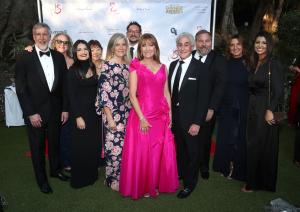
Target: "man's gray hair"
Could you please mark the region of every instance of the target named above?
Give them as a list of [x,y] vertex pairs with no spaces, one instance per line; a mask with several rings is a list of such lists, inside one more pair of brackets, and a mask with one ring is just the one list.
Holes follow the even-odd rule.
[[183,32],[179,34],[176,39],[176,44],[178,44],[181,38],[182,39],[184,37],[188,38],[188,39],[193,47],[194,45],[195,47],[195,42],[194,37],[193,35],[187,32]]
[[37,23],[33,26],[32,31],[33,35],[37,29],[42,28],[47,28],[48,30],[49,36],[51,36],[51,30],[49,26],[50,25],[48,25],[45,23],[39,23],[41,22]]

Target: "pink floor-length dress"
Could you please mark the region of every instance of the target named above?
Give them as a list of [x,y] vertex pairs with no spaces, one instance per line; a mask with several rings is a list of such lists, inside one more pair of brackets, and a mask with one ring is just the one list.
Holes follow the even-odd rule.
[[138,84],[137,85],[137,98],[144,116],[152,126],[147,133],[141,132],[139,118],[133,108],[131,109],[126,128],[122,157],[120,183],[120,191],[121,195],[130,197],[133,199],[138,199],[148,193],[152,197],[157,196],[158,192],[175,192],[179,185],[176,160],[176,153],[175,149],[174,138],[169,127],[170,119],[169,115],[170,109],[164,94],[164,88],[167,77],[166,74],[166,66],[162,65],[156,73],[154,73],[136,59],[131,62],[129,72],[136,71]]

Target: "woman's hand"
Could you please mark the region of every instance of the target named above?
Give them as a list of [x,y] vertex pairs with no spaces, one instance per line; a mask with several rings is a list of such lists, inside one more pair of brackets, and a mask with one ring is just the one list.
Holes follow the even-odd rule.
[[143,133],[147,133],[150,127],[152,127],[144,117],[140,118],[140,128]]
[[86,127],[84,119],[82,117],[78,117],[77,119],[76,117],[76,122],[78,130],[79,129],[84,130]]
[[24,50],[29,51],[27,52],[32,52],[33,50],[33,46],[26,46]]
[[265,114],[265,118],[266,122],[270,125],[275,124],[274,115],[272,111],[271,110],[267,110]]
[[108,121],[108,125],[109,129],[113,131],[116,130],[116,124],[114,120],[113,119],[109,119]]

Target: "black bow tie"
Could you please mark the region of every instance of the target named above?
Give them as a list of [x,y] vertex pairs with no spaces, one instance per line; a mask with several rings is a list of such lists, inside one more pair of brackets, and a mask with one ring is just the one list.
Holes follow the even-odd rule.
[[49,58],[50,54],[50,51],[46,51],[46,52],[39,51],[39,54],[41,58],[43,55],[47,55]]

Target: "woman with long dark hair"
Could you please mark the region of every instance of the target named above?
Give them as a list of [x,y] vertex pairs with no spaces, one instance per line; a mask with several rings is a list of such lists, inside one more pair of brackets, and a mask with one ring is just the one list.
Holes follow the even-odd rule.
[[246,184],[241,190],[245,192],[251,192],[254,190],[265,190],[275,192],[276,188],[277,175],[278,157],[279,131],[278,126],[274,119],[274,113],[283,95],[283,72],[281,64],[276,58],[272,57],[272,38],[270,34],[265,32],[259,32],[255,38],[250,55],[250,65],[251,71],[249,75],[249,86],[250,92],[247,125],[247,167]]
[[70,99],[70,110],[72,129],[71,158],[72,163],[71,176],[71,186],[75,188],[80,188],[94,183],[98,177],[98,165],[101,145],[100,138],[100,132],[101,120],[97,115],[95,109],[95,101],[97,90],[97,85],[98,79],[95,67],[91,59],[91,51],[86,41],[82,40],[77,40],[73,46],[74,63],[70,68],[68,76],[68,84]]

